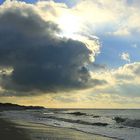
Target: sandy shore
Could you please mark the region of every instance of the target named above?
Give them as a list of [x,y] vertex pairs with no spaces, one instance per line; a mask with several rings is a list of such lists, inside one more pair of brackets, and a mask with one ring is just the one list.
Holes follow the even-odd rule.
[[1,140],[113,140],[113,139],[101,136],[90,134],[89,134],[75,130],[71,129],[64,128],[60,128],[51,126],[48,126],[40,124],[29,123],[23,122],[18,122],[14,123],[3,119],[0,119],[0,136]]
[[29,140],[30,138],[30,137],[26,132],[25,130],[20,128],[16,128],[14,123],[11,122],[4,119],[0,119],[0,140]]

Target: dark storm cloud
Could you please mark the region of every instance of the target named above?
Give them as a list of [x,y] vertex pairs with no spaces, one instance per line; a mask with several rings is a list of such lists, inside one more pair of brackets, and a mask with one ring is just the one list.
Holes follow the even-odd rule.
[[7,90],[16,92],[17,91],[24,91],[24,93],[37,90],[41,91],[52,92],[67,90],[72,89],[87,88],[92,82],[94,87],[94,85],[103,84],[100,81],[91,79],[88,68],[85,66],[90,63],[90,57],[89,57],[92,53],[85,45],[84,43],[75,40],[57,37],[55,34],[60,32],[60,31],[55,23],[44,21],[34,9],[30,7],[24,5],[24,8],[10,8],[5,10],[0,13],[0,67],[11,67],[13,70],[10,75],[3,74],[1,83],[2,87]]

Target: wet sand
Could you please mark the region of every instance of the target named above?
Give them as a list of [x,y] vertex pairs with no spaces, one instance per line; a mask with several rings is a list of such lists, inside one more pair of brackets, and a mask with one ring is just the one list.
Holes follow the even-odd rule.
[[113,140],[113,139],[101,136],[90,134],[89,134],[75,130],[66,128],[60,128],[51,126],[47,126],[42,124],[29,123],[23,122],[18,122],[14,123],[3,119],[0,119],[0,140]]
[[0,140],[29,140],[30,138],[30,137],[26,132],[24,129],[18,128],[18,129],[16,128],[14,123],[11,122],[4,119],[0,119]]

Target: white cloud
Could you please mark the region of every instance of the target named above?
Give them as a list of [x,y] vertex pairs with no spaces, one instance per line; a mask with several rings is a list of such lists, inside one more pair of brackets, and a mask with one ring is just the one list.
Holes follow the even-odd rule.
[[[111,92],[115,94],[123,95],[125,94],[126,96],[128,92],[128,87],[132,88],[135,87],[135,89],[138,89],[140,84],[140,62],[134,62],[136,63],[125,64],[125,65],[118,68],[119,69],[114,69],[99,73],[93,73],[94,78],[102,80],[106,80],[108,83],[108,85],[103,85],[102,88],[98,89],[98,86],[96,90],[94,89],[96,88],[92,89],[95,90],[95,93],[109,93]],[[133,93],[130,93],[130,95],[136,94],[134,92],[138,93],[139,90],[134,90],[133,89]],[[126,90],[127,92],[125,92]],[[140,97],[140,94],[139,95]]]
[[[109,34],[119,36],[127,36],[132,34],[135,32],[139,33],[140,23],[140,9],[135,5],[128,5],[126,1],[127,0],[105,0],[107,1],[101,0],[85,0],[87,1],[82,0],[76,3],[78,4],[76,5],[71,8],[69,8],[66,4],[62,3],[56,3],[52,1],[40,1],[35,4],[31,4],[29,5],[39,13],[44,20],[51,20],[57,23],[60,28],[64,31],[64,35],[68,36],[72,36],[74,34],[80,33],[84,33],[88,34],[90,33],[95,35],[101,29],[106,30],[103,32],[109,32]],[[15,1],[13,6],[18,5],[22,5],[21,8],[25,6],[24,2],[21,4],[21,2],[17,2]],[[9,2],[5,2],[5,7],[10,7],[10,6]],[[74,28],[67,28],[70,24]],[[109,26],[110,28],[107,27]]]
[[129,53],[125,52],[123,52],[120,56],[122,60],[129,62],[131,61],[130,58],[130,57]]
[[[121,36],[127,36],[132,34],[135,32],[140,33],[139,31],[140,25],[140,10],[135,4],[131,5],[128,4],[126,0],[102,0],[85,0],[87,1],[82,1],[75,6],[72,10],[80,17],[82,22],[84,23],[83,27],[88,30],[96,33],[101,28],[102,28],[111,34]],[[111,29],[109,32],[108,26],[110,26],[110,30]]]
[[124,29],[120,29],[116,31],[113,33],[111,34],[118,36],[129,36],[131,34],[128,30],[127,28],[122,28]]

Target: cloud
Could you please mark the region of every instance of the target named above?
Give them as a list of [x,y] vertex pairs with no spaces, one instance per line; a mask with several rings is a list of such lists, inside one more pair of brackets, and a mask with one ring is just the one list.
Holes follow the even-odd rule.
[[[138,18],[139,12],[138,8],[130,7],[123,1],[111,1],[112,0],[106,1],[99,0],[98,2],[94,0],[85,0],[87,1],[82,1],[72,8],[68,8],[65,4],[56,3],[52,1],[40,1],[34,4],[27,4],[23,2],[14,1],[10,2],[6,2],[0,6],[0,63],[0,96],[29,96],[47,93],[50,96],[55,100],[63,102],[81,102],[91,100],[92,104],[94,100],[99,100],[103,103],[106,101],[112,101],[121,102],[126,99],[131,103],[130,97],[139,97],[140,75],[140,66],[139,62],[131,63],[125,65],[116,69],[111,70],[101,64],[96,63],[95,59],[100,50],[100,45],[97,37],[92,35],[97,31],[97,32],[103,29],[103,33],[110,29],[112,34],[117,33],[113,38],[117,36],[127,35],[127,31],[132,34],[139,26]],[[71,20],[68,15],[72,15],[72,17],[78,17],[78,25],[80,28],[76,31],[79,35],[72,32],[71,38],[64,37],[63,29],[67,32],[72,28],[69,22]],[[130,56],[128,53],[122,53],[121,58],[130,63]],[[75,89],[79,94],[76,99],[72,96],[67,96],[66,92],[71,90],[70,94],[76,94]],[[66,15],[68,20],[67,22],[66,20],[67,26],[63,27],[62,20]],[[56,94],[54,94],[60,92],[65,92],[63,96]],[[109,43],[115,42],[109,36]],[[93,99],[91,96],[87,97],[89,93],[92,93]],[[72,23],[77,25],[77,19]],[[132,21],[136,23],[138,24],[132,24]],[[126,27],[126,22],[129,25]],[[116,52],[118,58],[118,51],[117,53]],[[110,28],[105,28],[109,26]]]
[[99,87],[96,87],[89,92],[91,92],[97,94],[108,94],[120,96],[129,98],[132,97],[140,97],[139,89],[140,85],[140,62],[137,62],[133,63],[127,64],[117,69],[108,70],[108,71],[100,73],[93,73],[94,78],[102,80],[106,80],[108,84],[102,86],[98,88]]
[[52,100],[61,101],[59,102],[67,103],[71,103],[79,101],[74,97],[71,97],[63,95],[59,96],[54,96]]
[[[100,81],[96,79],[92,79],[88,67],[94,60],[95,55],[97,54],[99,49],[99,45],[96,40],[85,37],[83,41],[78,40],[77,38],[73,39],[57,36],[62,32],[58,26],[54,21],[50,15],[56,14],[55,13],[52,7],[57,5],[53,2],[42,2],[53,10],[48,11],[48,17],[42,16],[47,12],[43,13],[44,9],[41,5],[41,2],[34,4],[27,4],[23,2],[13,1],[9,2],[5,2],[2,6],[1,4],[0,17],[0,66],[2,70],[0,78],[0,82],[2,87],[5,91],[3,93],[8,96],[12,95],[16,96],[25,95],[30,95],[40,93],[46,93],[62,91],[67,91],[73,89],[77,89],[86,88],[92,86],[101,85],[105,83],[104,81]],[[60,4],[56,6],[62,7],[66,6]],[[91,57],[93,58],[91,61]]]
[[123,52],[120,56],[122,60],[124,60],[128,62],[132,61],[130,60],[130,56],[129,53],[127,53]]
[[[85,0],[87,1],[82,1],[77,4],[73,9],[74,9],[81,19],[83,23],[83,28],[87,30],[92,33],[92,32],[97,33],[108,33],[109,31],[109,34],[117,36],[126,36],[135,35],[136,33],[139,34],[140,32],[139,27],[140,29],[140,11],[139,6],[138,8],[139,2],[136,0],[135,2],[135,0],[130,3],[129,4],[127,0],[119,0],[115,1],[113,0],[109,0],[105,1],[101,0],[95,1],[97,0]],[[86,4],[86,9],[85,7]],[[91,13],[93,14],[88,14]]]
[[109,33],[109,34],[117,36],[129,36],[131,34],[129,30],[126,28],[121,28],[123,29],[118,29],[118,30],[112,33]]

